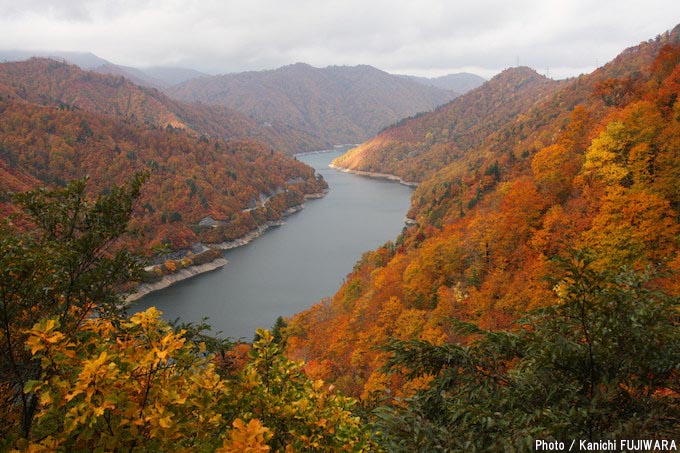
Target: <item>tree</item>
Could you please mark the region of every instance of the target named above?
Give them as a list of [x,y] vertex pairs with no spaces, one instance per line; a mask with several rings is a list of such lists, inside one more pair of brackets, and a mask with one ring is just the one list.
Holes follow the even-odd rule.
[[[205,322],[174,327],[162,321],[155,307],[128,318],[120,307],[119,285],[141,275],[142,262],[127,250],[115,250],[116,240],[124,233],[144,177],[139,175],[128,186],[116,187],[92,201],[86,196],[86,180],[76,180],[63,189],[38,190],[14,197],[26,214],[8,219],[0,231],[0,347],[1,433],[0,448],[36,451],[131,450],[164,451],[174,449],[229,451],[265,451],[294,448],[308,450],[331,448],[360,450],[369,446],[369,429],[350,411],[356,401],[333,393],[322,381],[310,381],[302,372],[302,365],[285,359],[270,332],[261,330],[244,367],[230,367],[226,360],[233,342],[209,337]],[[281,319],[276,325],[280,334],[284,324]]]
[[50,450],[75,451],[103,449],[110,451],[130,451],[136,448],[148,451],[165,451],[177,448],[202,450],[214,448],[227,428],[227,422],[219,411],[227,397],[226,386],[209,357],[201,357],[196,350],[205,351],[205,344],[195,345],[184,337],[185,331],[175,331],[160,319],[160,312],[153,307],[119,323],[102,318],[88,318],[75,335],[67,335],[56,318],[44,318],[30,330],[26,342],[34,359],[40,362],[41,372],[38,378],[25,383],[25,390],[39,394],[40,410],[34,422],[31,446]]
[[269,430],[270,438],[267,443],[275,451],[327,451],[368,451],[372,444],[369,439],[369,430],[359,417],[352,413],[352,407],[357,403],[354,399],[333,393],[331,388],[325,388],[324,381],[308,379],[302,372],[302,363],[289,361],[282,353],[271,332],[258,328],[257,335],[258,339],[253,345],[250,355],[251,360],[229,388],[235,404],[228,412],[238,414],[243,421],[256,419]]
[[22,208],[24,214],[6,220],[0,228],[0,385],[3,397],[0,410],[0,437],[7,438],[10,433],[17,433],[26,438],[30,436],[34,418],[39,404],[37,394],[32,391],[24,392],[25,384],[40,377],[40,363],[24,347],[28,332],[40,319],[49,318],[60,325],[63,335],[70,339],[79,331],[88,316],[94,315],[113,320],[119,316],[121,300],[117,293],[118,285],[141,277],[142,264],[138,258],[127,250],[114,250],[115,243],[124,234],[145,177],[139,174],[127,185],[111,189],[108,195],[101,195],[91,201],[86,194],[86,179],[76,180],[63,189],[41,189],[13,196],[14,201]]
[[468,338],[468,345],[450,343],[437,346],[424,341],[394,341],[386,348],[392,355],[386,370],[403,373],[412,380],[420,376],[433,376],[431,383],[400,408],[382,408],[377,411],[383,446],[390,451],[426,451],[466,450],[495,451],[532,449],[534,439],[568,439],[671,438],[680,428],[680,385],[677,368],[680,358],[679,300],[660,291],[654,283],[661,275],[652,269],[637,273],[627,268],[616,274],[595,271],[591,265],[593,258],[582,252],[563,262],[565,277],[554,286],[559,303],[551,307],[530,313],[528,317],[517,322],[514,330],[497,332],[485,331],[471,324],[453,322],[461,338]]

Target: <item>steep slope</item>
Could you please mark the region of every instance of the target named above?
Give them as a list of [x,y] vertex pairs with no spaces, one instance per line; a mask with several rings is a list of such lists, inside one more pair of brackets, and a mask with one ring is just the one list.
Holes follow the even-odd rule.
[[[492,101],[485,105],[489,114],[477,116],[482,123],[469,125],[490,135],[479,137],[467,135],[471,147],[422,182],[413,196],[416,225],[380,249],[366,253],[334,297],[297,316],[289,323],[288,354],[306,360],[309,374],[335,382],[340,389],[373,401],[411,393],[413,388],[427,386],[427,377],[406,382],[402,376],[381,374],[379,367],[385,363],[386,353],[375,347],[392,339],[404,340],[421,339],[440,345],[465,340],[450,319],[472,322],[483,328],[504,329],[530,309],[557,304],[563,287],[554,284],[565,274],[558,261],[570,259],[574,249],[588,251],[594,271],[618,273],[623,268],[643,269],[647,266],[665,266],[677,271],[680,267],[680,194],[677,189],[680,174],[680,27],[669,33],[624,51],[618,58],[593,73],[565,83],[500,123],[492,112],[505,107]],[[427,130],[431,116],[405,121],[417,134],[400,126],[407,140]],[[678,280],[673,276],[659,279],[655,283],[674,295],[680,292]],[[436,144],[421,149],[427,154]]]
[[183,129],[196,135],[206,135],[229,139],[253,139],[267,144],[274,149],[292,152],[316,146],[319,150],[323,145],[318,140],[303,133],[274,125],[264,126],[238,112],[219,106],[195,105],[174,101],[156,90],[136,85],[122,76],[106,75],[81,70],[75,66],[48,59],[32,59],[22,62],[0,64],[0,85],[5,95],[39,104],[79,109],[97,113],[114,115],[162,128],[169,127]]
[[529,68],[513,68],[505,71],[480,87],[431,112],[401,121],[334,161],[334,165],[345,169],[394,174],[408,181],[419,182],[473,148],[477,148],[495,132],[539,101],[558,90],[563,83],[553,81],[539,75]]
[[281,124],[319,138],[326,146],[363,141],[384,127],[404,117],[433,108],[454,98],[455,94],[448,91],[426,86],[388,74],[369,66],[315,68],[305,64],[299,63],[270,71],[250,72],[195,79],[164,90],[172,97],[186,101],[195,101],[222,105],[242,112],[262,122]]
[[[141,233],[130,245],[148,250],[149,245],[168,244],[173,250],[186,249],[196,242],[217,243],[239,237],[268,221],[279,219],[285,210],[302,202],[305,194],[321,192],[327,185],[315,176],[314,170],[296,160],[251,141],[224,140],[190,135],[185,132],[134,121],[135,115],[106,115],[61,104],[33,89],[35,80],[17,78],[26,82],[8,86],[0,82],[0,185],[2,192],[3,212],[12,212],[5,192],[21,191],[43,185],[62,185],[67,181],[88,176],[91,193],[96,193],[130,178],[135,172],[149,170],[152,176],[145,186],[139,210],[132,226]],[[113,95],[107,105],[105,90],[87,104],[95,112],[100,105],[125,106]],[[74,105],[83,97],[89,98],[88,84],[81,92],[66,83],[53,89],[69,88],[64,92],[74,96]],[[112,93],[120,93],[117,89],[130,83],[106,76],[103,81],[113,81]],[[199,226],[200,220],[209,216],[214,219],[209,227]],[[52,62],[60,70],[73,71],[72,67]],[[82,73],[82,77],[103,78],[97,74]]]

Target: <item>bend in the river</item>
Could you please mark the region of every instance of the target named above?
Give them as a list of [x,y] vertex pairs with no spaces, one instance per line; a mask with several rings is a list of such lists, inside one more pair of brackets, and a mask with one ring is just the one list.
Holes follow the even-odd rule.
[[219,331],[225,336],[250,340],[258,327],[270,327],[278,316],[290,316],[309,307],[323,298],[332,296],[339,288],[343,280],[363,253],[397,237],[404,226],[405,215],[409,206],[412,189],[398,183],[331,170],[328,166],[332,160],[347,150],[343,149],[324,153],[298,155],[299,159],[315,168],[328,182],[331,190],[324,198],[305,201],[305,209],[287,218],[285,225],[270,230],[250,244],[224,252],[229,264],[215,271],[195,277],[149,295],[132,305],[130,311],[139,311],[154,305],[163,312],[165,319],[172,320],[178,318],[184,322],[197,322],[206,316],[215,333]]

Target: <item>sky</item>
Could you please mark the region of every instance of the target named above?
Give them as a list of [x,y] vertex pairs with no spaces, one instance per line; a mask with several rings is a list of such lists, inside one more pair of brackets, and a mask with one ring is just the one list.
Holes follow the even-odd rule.
[[188,67],[212,74],[271,69],[302,61],[315,66],[368,64],[389,72],[432,77],[456,72],[471,72],[489,78],[506,68],[518,65],[529,66],[555,79],[587,73],[610,60],[623,50],[671,29],[680,23],[680,0],[674,0],[464,0],[101,0],[0,0],[0,50],[70,51],[91,52],[113,63],[136,67],[165,66]]

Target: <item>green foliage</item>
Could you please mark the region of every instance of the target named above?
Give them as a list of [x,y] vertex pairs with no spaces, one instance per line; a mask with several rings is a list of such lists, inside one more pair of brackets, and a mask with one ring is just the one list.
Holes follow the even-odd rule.
[[119,308],[116,285],[139,274],[141,263],[128,252],[113,250],[114,241],[123,234],[144,178],[138,176],[128,187],[114,188],[94,201],[87,200],[84,180],[73,182],[65,189],[37,191],[15,197],[24,206],[31,233],[20,232],[9,222],[1,229],[0,282],[0,369],[2,450],[13,448],[32,451],[220,451],[224,452],[284,450],[288,451],[369,450],[369,428],[351,411],[356,402],[335,393],[322,382],[308,379],[302,371],[302,364],[288,361],[279,350],[285,323],[280,318],[275,325],[277,338],[268,331],[259,331],[246,364],[237,355],[249,346],[210,336],[206,322],[173,326],[162,321],[155,307],[128,318]]
[[331,451],[335,450],[368,451],[371,446],[368,429],[360,419],[351,412],[357,401],[333,393],[321,380],[312,381],[303,374],[301,363],[293,362],[285,358],[270,332],[261,329],[256,332],[259,340],[254,343],[250,356],[251,360],[237,378],[231,390],[235,395],[242,395],[234,402],[238,405],[231,410],[245,420],[257,419],[272,432],[272,437],[268,443],[275,452],[292,447],[293,451]]
[[590,256],[576,253],[573,259],[563,263],[567,276],[554,286],[560,302],[552,307],[530,313],[526,319],[518,321],[514,330],[498,332],[484,331],[470,324],[453,321],[460,337],[474,338],[469,345],[445,344],[439,346],[423,341],[393,341],[387,348],[392,354],[386,370],[403,373],[410,379],[422,376],[434,376],[433,380],[402,408],[381,408],[377,412],[382,444],[389,451],[485,451],[531,450],[535,438],[562,440],[567,439],[669,438],[680,429],[680,386],[678,379],[680,356],[679,301],[656,288],[654,282],[659,275],[651,269],[641,273],[626,269],[616,274],[593,271]]
[[[52,318],[61,325],[65,335],[69,338],[92,313],[109,318],[118,316],[121,301],[115,289],[123,282],[136,279],[141,275],[142,263],[127,250],[114,250],[114,243],[125,231],[145,176],[136,176],[128,186],[115,187],[106,195],[101,195],[92,201],[86,198],[86,179],[76,180],[63,189],[50,190],[42,189],[13,196],[15,202],[23,208],[24,215],[7,221],[0,228],[0,384],[3,394],[0,422],[0,437],[4,437],[18,426],[23,436],[29,436],[38,404],[34,392],[23,392],[25,383],[38,377],[39,365],[24,348],[27,330],[41,319]],[[15,224],[34,226],[31,232],[25,232]]]
[[282,316],[278,316],[272,328],[272,332],[273,342],[282,346],[285,347],[285,330],[287,326],[287,323]]

